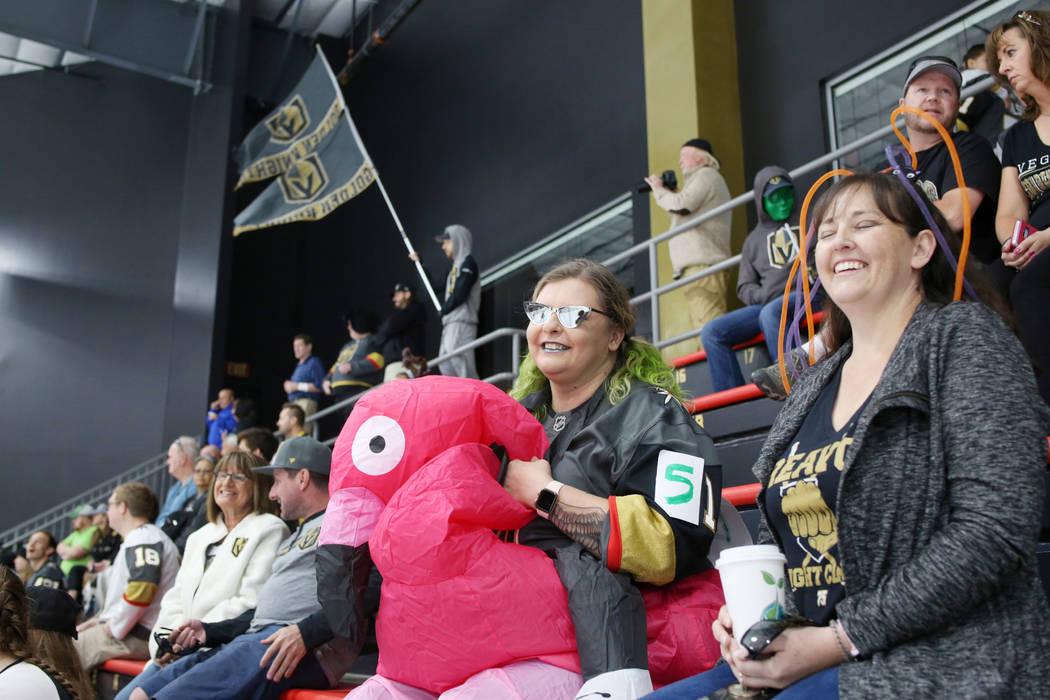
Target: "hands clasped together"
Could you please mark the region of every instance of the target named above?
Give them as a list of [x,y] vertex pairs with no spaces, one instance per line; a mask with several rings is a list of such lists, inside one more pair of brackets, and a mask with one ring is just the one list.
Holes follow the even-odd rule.
[[768,658],[758,660],[749,658],[749,651],[733,636],[732,623],[727,606],[722,606],[717,619],[711,624],[714,637],[720,646],[722,658],[726,660],[740,684],[750,688],[784,688],[805,677],[839,664],[843,658],[831,628],[827,626],[811,627],[791,627],[785,630],[765,648],[763,654],[769,654]]

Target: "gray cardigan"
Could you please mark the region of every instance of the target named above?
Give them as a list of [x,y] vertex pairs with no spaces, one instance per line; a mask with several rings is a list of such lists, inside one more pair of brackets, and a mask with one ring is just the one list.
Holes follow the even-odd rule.
[[[944,306],[920,304],[899,341],[880,380],[859,417],[838,490],[837,513],[846,595],[836,613],[864,659],[840,667],[839,686],[841,698],[967,697],[1035,698],[1050,691],[1045,666],[1050,657],[1050,615],[1034,557],[1043,497],[1050,413],[1036,392],[1029,363],[1018,341],[992,311],[978,303],[959,302]],[[770,432],[753,471],[765,485],[776,460],[789,445],[824,384],[851,353],[848,345],[801,377]],[[760,541],[774,542],[763,511]]]

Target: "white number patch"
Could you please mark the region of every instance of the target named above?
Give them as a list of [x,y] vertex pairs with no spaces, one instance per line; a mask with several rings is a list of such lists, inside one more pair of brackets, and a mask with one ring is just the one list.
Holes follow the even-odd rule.
[[[666,450],[659,452],[655,488],[655,501],[672,517],[696,525],[700,523],[700,512],[706,490],[708,504],[712,503],[710,479],[704,474],[704,461],[702,457]],[[709,505],[703,515],[704,524],[714,531],[714,518]]]

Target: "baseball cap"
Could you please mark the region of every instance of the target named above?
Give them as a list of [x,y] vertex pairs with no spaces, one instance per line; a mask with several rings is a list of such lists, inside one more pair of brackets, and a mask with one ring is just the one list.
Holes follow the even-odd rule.
[[272,474],[275,469],[289,469],[293,470],[306,469],[311,472],[323,475],[330,475],[332,454],[331,449],[310,436],[301,436],[286,440],[281,443],[270,464],[265,466],[255,467],[252,471],[263,474]]
[[787,187],[793,187],[792,181],[787,177],[779,175],[775,175],[769,179],[763,190],[762,196],[764,197],[769,196],[772,192]]
[[93,514],[94,507],[90,504],[85,503],[77,506],[73,509],[69,515],[70,518],[75,518],[82,515],[88,516]]
[[394,285],[393,289],[393,293],[402,292],[406,291],[409,292],[414,292],[411,286],[404,283],[399,282]]
[[33,629],[58,632],[77,639],[76,623],[79,607],[69,594],[64,591],[45,586],[30,586],[25,590],[29,605],[29,626]]
[[957,65],[952,59],[941,56],[921,56],[912,61],[909,66],[907,78],[904,85],[903,95],[906,93],[911,82],[921,75],[930,71],[940,72],[950,78],[959,92],[962,82],[962,76]]
[[103,503],[94,507],[90,508],[82,514],[85,515],[91,515],[106,514],[108,511],[108,507],[106,503]]

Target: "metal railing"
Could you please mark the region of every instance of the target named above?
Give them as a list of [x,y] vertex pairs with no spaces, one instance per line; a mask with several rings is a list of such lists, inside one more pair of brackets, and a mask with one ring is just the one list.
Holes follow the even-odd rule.
[[[662,286],[658,286],[656,245],[709,219],[753,201],[753,191],[749,190],[725,203],[605,260],[604,265],[609,266],[643,252],[648,253],[650,290],[631,299],[632,306],[648,301],[650,305],[653,345],[663,347],[700,335],[700,328],[665,339],[660,339],[659,297],[694,281],[738,265],[740,260],[739,253],[699,272],[680,278]],[[143,481],[152,487],[161,503],[170,485],[164,466],[165,454],[161,454],[125,471],[83,494],[65,501],[29,520],[0,533],[0,547],[20,542],[35,530],[47,529],[61,539],[72,529],[67,513],[79,503],[94,503],[109,495],[118,483],[134,480]],[[511,370],[486,377],[484,381],[492,383],[515,379],[521,356],[521,339],[525,334],[523,330],[514,328],[501,328],[487,334],[458,349],[429,361],[431,366],[505,337],[512,337]],[[868,135],[810,161],[790,171],[789,175],[794,178],[837,160],[893,133],[893,127],[888,125]],[[315,438],[319,419],[353,404],[366,392],[362,392],[311,415],[305,422],[313,422]],[[960,101],[991,87],[996,81],[990,76],[962,91]],[[325,444],[334,444],[334,437],[325,440]]]
[[[696,329],[665,339],[660,339],[659,296],[699,279],[736,266],[740,260],[739,254],[726,259],[703,270],[661,286],[657,286],[658,279],[656,246],[661,243],[710,219],[754,200],[753,190],[749,190],[721,205],[647,240],[637,244],[603,261],[603,265],[610,266],[643,252],[647,252],[650,281],[649,291],[632,298],[631,305],[637,305],[649,300],[653,344],[657,347],[664,347],[700,335],[701,329]],[[789,171],[791,179],[815,170],[881,139],[893,133],[893,125],[888,125]],[[993,86],[996,82],[992,75],[962,90],[960,97],[960,102]],[[902,116],[898,121],[898,125],[905,121]]]
[[[511,337],[511,346],[510,371],[497,373],[481,380],[493,384],[503,381],[513,381],[517,376],[518,369],[521,359],[521,339],[525,336],[525,332],[521,329],[507,327],[494,330],[450,352],[428,361],[428,367],[433,367],[449,359],[461,355],[505,337]],[[306,423],[313,423],[313,429],[314,437],[318,437],[319,419],[351,406],[367,392],[367,390],[356,394],[315,413],[306,418]],[[336,438],[332,437],[323,441],[327,445],[333,444]]]
[[[172,483],[166,468],[166,451],[136,465],[77,496],[66,500],[30,519],[0,532],[0,549],[25,542],[29,534],[38,530],[47,530],[60,540],[71,532],[71,520],[69,515],[73,508],[82,503],[97,504],[106,500],[117,485],[131,481],[141,481],[150,487],[158,497],[158,502],[162,504]],[[441,362],[507,337],[511,338],[510,370],[497,373],[483,379],[490,384],[516,379],[522,351],[521,339],[526,335],[522,329],[512,328],[501,328],[486,334],[455,350],[428,361],[428,366],[435,366]],[[362,392],[306,417],[306,423],[313,423],[314,437],[318,436],[319,419],[352,405],[367,392]],[[334,436],[323,441],[327,445],[333,444],[338,436]]]
[[65,538],[72,530],[71,512],[77,505],[85,503],[93,505],[97,505],[106,501],[118,484],[139,480],[149,486],[157,496],[158,503],[162,504],[169,488],[173,482],[166,470],[166,452],[150,458],[74,497],[66,500],[30,519],[8,529],[0,532],[0,546],[4,547],[16,544],[23,544],[30,534],[38,530],[47,530],[60,540]]

